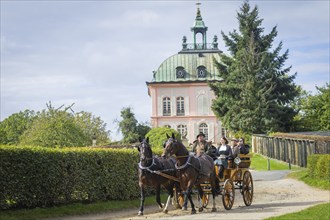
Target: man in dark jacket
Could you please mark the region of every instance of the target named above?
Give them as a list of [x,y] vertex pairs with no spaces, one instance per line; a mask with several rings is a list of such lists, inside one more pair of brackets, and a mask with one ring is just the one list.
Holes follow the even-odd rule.
[[205,140],[205,134],[201,132],[197,135],[195,142],[194,140],[193,144],[192,151],[193,152],[198,156],[199,156],[203,153],[209,152],[208,151],[210,147],[209,143]]

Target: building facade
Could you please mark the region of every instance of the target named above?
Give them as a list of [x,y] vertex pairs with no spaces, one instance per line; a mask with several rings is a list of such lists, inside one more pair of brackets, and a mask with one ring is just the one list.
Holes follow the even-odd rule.
[[218,75],[218,70],[215,65],[214,61],[220,61],[220,55],[222,52],[218,49],[217,36],[214,36],[212,44],[207,43],[207,28],[204,23],[199,8],[197,8],[197,13],[194,25],[191,29],[193,36],[193,43],[187,44],[187,38],[184,36],[182,40],[182,50],[176,54],[166,59],[153,74],[153,80],[147,83],[148,93],[152,100],[152,108],[151,123],[152,127],[170,127],[180,132],[182,137],[188,140],[188,143],[192,143],[199,132],[203,132],[206,136],[207,140],[218,143],[221,137],[225,135],[225,131],[220,122],[211,110],[212,101],[215,97],[207,83],[211,81],[221,81]]

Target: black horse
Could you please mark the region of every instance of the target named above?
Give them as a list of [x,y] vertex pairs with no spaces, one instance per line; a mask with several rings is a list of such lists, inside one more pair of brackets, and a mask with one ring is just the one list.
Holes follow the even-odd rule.
[[[213,203],[212,212],[216,211],[215,196],[216,196],[215,183],[216,173],[215,175],[213,159],[205,153],[197,157],[191,155],[184,145],[175,138],[173,132],[171,137],[167,135],[168,141],[165,143],[164,156],[172,155],[176,155],[176,162],[175,166],[177,170],[177,176],[180,181],[180,185],[184,193],[184,202],[182,210],[187,210],[187,203],[189,198],[192,209],[191,213],[194,214],[196,213],[195,207],[191,197],[191,192],[194,185],[198,188],[200,198],[204,197],[203,196],[203,192],[200,186],[200,184],[207,182],[211,184],[212,189]],[[199,211],[203,211],[203,207],[200,201],[199,207]]]
[[145,187],[148,186],[154,187],[156,190],[156,200],[160,208],[164,207],[163,206],[160,200],[160,193],[161,185],[166,189],[169,195],[165,206],[163,210],[164,214],[168,212],[168,206],[173,195],[173,188],[175,184],[177,185],[174,180],[167,178],[155,173],[154,171],[160,171],[166,174],[171,176],[175,176],[175,160],[172,158],[168,159],[160,157],[154,156],[151,148],[149,144],[149,138],[142,140],[140,138],[140,145],[137,147],[139,151],[140,160],[139,165],[139,182],[141,197],[140,209],[138,213],[139,216],[143,215],[144,208],[145,192]]

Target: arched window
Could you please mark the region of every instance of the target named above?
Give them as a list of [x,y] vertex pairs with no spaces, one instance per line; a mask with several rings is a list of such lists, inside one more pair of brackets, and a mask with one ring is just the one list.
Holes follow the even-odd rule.
[[171,114],[171,101],[169,97],[165,97],[164,99],[163,97],[163,116],[170,116]]
[[199,126],[199,134],[201,132],[205,134],[205,140],[208,140],[208,125],[205,123],[201,123]]
[[177,126],[177,130],[180,134],[183,139],[186,138],[187,134],[187,126],[185,125],[181,125],[183,124]]
[[169,128],[171,128],[171,125],[164,125],[164,127]]
[[177,116],[183,116],[185,115],[184,102],[184,98],[182,97],[178,97],[177,100]]

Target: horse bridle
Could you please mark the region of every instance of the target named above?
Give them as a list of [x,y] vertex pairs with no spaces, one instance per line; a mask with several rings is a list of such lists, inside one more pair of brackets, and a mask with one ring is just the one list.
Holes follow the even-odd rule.
[[[144,145],[148,143],[142,142],[140,146],[141,146],[140,149],[140,155],[141,155],[140,157],[139,168],[143,170],[145,170],[150,169],[154,164],[155,166],[154,156],[150,157],[145,157],[145,148],[149,147],[148,145],[147,147],[145,146]],[[143,161],[141,160],[146,160],[146,161],[150,160],[152,159],[151,165],[147,166],[143,166],[141,162]],[[143,147],[142,146],[143,144]]]

